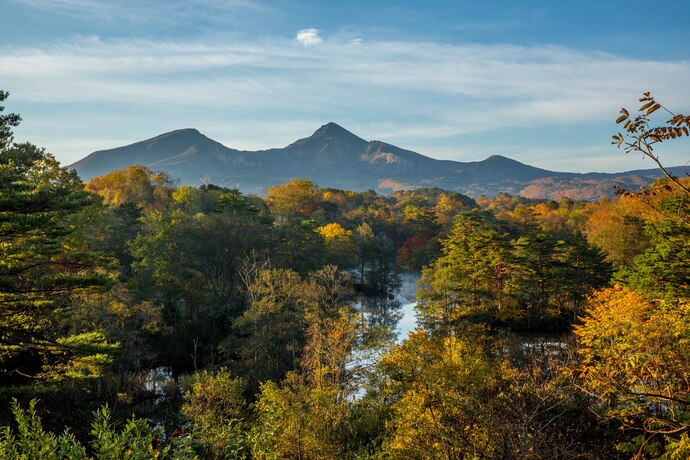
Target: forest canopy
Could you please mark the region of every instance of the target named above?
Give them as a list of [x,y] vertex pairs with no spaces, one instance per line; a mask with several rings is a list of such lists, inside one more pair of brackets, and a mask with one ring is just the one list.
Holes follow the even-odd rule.
[[[0,458],[289,458],[302,459],[425,458],[685,458],[690,456],[690,190],[689,178],[668,176],[640,192],[630,191],[597,202],[529,199],[504,194],[475,200],[452,191],[430,188],[396,192],[390,195],[324,188],[304,178],[273,186],[261,197],[214,185],[179,186],[166,174],[137,164],[84,182],[38,146],[13,141],[19,115],[0,114],[0,406]],[[674,114],[656,127],[652,119],[666,108],[645,92],[636,118],[623,108],[619,120],[627,133],[614,135],[614,142],[630,151],[642,152],[666,171],[655,148],[688,135],[690,117]],[[396,325],[403,311],[397,296],[404,274],[420,274],[416,301],[417,327],[406,336],[396,337]],[[0,103],[10,95],[0,90]]]

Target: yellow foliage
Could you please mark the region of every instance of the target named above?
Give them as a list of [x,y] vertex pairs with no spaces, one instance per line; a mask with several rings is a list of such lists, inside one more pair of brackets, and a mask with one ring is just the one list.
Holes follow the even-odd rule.
[[486,430],[479,426],[481,422],[478,416],[484,403],[483,396],[498,384],[500,377],[498,367],[478,331],[467,330],[463,336],[433,337],[424,331],[412,333],[402,345],[396,347],[382,359],[384,366],[394,378],[389,387],[389,392],[399,395],[398,401],[393,405],[392,434],[385,447],[385,458],[461,458],[468,452],[485,450],[486,455],[491,456]]
[[606,251],[610,260],[618,264],[630,264],[634,258],[641,250],[642,239],[633,226],[635,218],[642,222],[652,217],[648,208],[637,198],[630,196],[623,196],[616,199],[604,199],[588,207],[589,214],[585,226],[585,232],[589,241]]
[[690,426],[687,421],[687,407],[685,402],[690,396],[690,299],[681,299],[670,301],[649,301],[630,289],[618,286],[596,292],[591,298],[582,325],[576,327],[574,331],[579,341],[582,360],[579,371],[587,391],[598,400],[601,410],[608,415],[619,418],[622,422],[651,432],[666,431]]
[[284,218],[291,216],[298,215],[307,216],[311,215],[320,199],[317,186],[311,181],[304,179],[296,179],[283,184],[272,187],[266,190],[266,202],[273,212]]
[[335,240],[346,239],[352,236],[353,232],[344,228],[340,224],[336,223],[330,223],[316,229],[319,234],[323,237],[326,242],[331,242]]
[[164,173],[156,173],[144,166],[134,165],[91,179],[85,186],[86,190],[101,196],[106,205],[116,206],[129,201],[134,202],[145,208],[151,208],[158,209],[167,204],[174,188],[172,179]]
[[254,404],[258,414],[258,419],[251,445],[253,458],[262,459],[341,459],[335,437],[343,421],[347,419],[347,404],[336,404],[329,389],[317,389],[310,387],[300,375],[289,371],[281,385],[268,381],[262,384],[258,401]]

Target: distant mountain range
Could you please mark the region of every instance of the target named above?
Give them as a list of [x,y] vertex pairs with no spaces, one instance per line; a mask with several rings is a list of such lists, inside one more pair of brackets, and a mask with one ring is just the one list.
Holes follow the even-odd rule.
[[[476,197],[481,195],[494,196],[502,192],[536,198],[556,198],[564,196],[583,199],[593,199],[613,195],[614,185],[632,191],[662,176],[657,169],[632,171],[620,173],[589,173],[585,174],[549,171],[527,165],[503,156],[493,155],[481,161],[463,162],[435,159],[379,141],[366,141],[333,122],[322,126],[309,137],[298,140],[286,147],[259,151],[241,151],[227,147],[205,136],[195,129],[181,129],[126,146],[94,152],[68,167],[76,170],[84,181],[130,165],[141,164],[158,171],[165,171],[182,184],[197,185],[208,183],[235,188],[247,193],[262,193],[268,187],[296,178],[307,178],[321,186],[359,191],[370,189],[385,193],[397,190],[424,187],[438,187]],[[673,168],[675,174],[684,175],[685,168]]]

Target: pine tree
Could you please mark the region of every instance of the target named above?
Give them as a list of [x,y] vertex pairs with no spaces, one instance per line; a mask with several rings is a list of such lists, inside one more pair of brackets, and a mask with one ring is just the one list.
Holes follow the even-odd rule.
[[[78,242],[71,238],[75,228],[75,216],[91,201],[76,173],[62,168],[56,160],[42,149],[30,144],[17,144],[13,142],[11,127],[17,125],[20,118],[11,114],[0,117],[0,348],[0,364],[20,353],[23,357],[44,354],[60,355],[63,366],[72,357],[92,355],[94,343],[91,338],[105,345],[100,334],[71,341],[62,336],[61,321],[68,313],[71,294],[77,291],[107,284],[106,274],[98,272],[94,256],[80,249]],[[28,362],[20,361],[12,364],[20,368]],[[0,91],[0,101],[4,100],[8,94]],[[90,369],[82,368],[87,375]]]

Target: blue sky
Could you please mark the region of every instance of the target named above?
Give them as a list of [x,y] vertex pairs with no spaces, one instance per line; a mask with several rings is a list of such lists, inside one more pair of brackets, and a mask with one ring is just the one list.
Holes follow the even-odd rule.
[[[613,122],[621,105],[633,109],[641,92],[650,90],[673,111],[690,113],[690,26],[690,2],[673,2],[661,8],[639,1],[414,1],[189,0],[0,0],[0,88],[12,93],[5,110],[20,113],[24,120],[15,137],[47,148],[66,165],[95,150],[120,146],[179,128],[193,127],[230,147],[250,150],[282,146],[309,134],[330,120],[369,140],[378,139],[437,158],[473,161],[498,153],[542,168],[572,171],[620,171],[654,166],[638,156],[627,156],[608,143],[616,128]],[[668,166],[690,162],[689,139],[661,146],[657,151]]]

